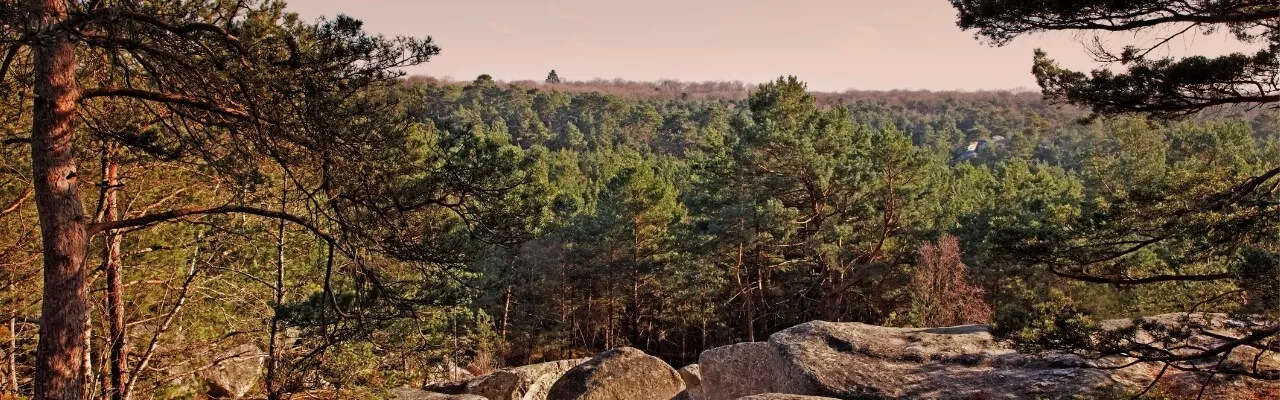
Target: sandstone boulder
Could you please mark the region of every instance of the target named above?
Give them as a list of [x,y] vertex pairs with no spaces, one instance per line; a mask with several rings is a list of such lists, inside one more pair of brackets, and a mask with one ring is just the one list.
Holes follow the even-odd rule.
[[[1087,362],[1073,355],[1049,354],[1022,354],[993,338],[984,324],[942,328],[893,328],[854,323],[833,323],[817,321],[796,326],[772,335],[768,342],[746,343],[708,350],[700,356],[703,393],[711,400],[729,400],[762,393],[778,393],[864,399],[1026,399],[1066,399],[1108,397],[1141,391],[1159,372],[1160,365],[1139,364],[1119,369],[1082,368]],[[1219,376],[1206,393],[1206,398],[1231,399],[1251,399],[1280,390],[1274,382]],[[1167,393],[1190,393],[1193,398],[1205,376],[1170,370],[1161,381],[1161,390]],[[1198,346],[1213,346],[1217,339],[1207,336],[1189,340]],[[1231,359],[1249,359],[1258,352],[1242,348]],[[1104,365],[1127,365],[1130,359],[1099,360]],[[1157,316],[1153,321],[1176,323],[1172,316]],[[1124,327],[1125,321],[1108,321],[1104,327]],[[1262,357],[1262,362],[1277,362],[1273,357]]]
[[482,376],[459,382],[429,386],[427,389],[444,393],[464,393],[480,396],[490,400],[544,400],[551,385],[565,372],[590,359],[561,360],[501,370]]
[[684,382],[688,397],[695,400],[701,400],[705,398],[701,390],[701,379],[700,368],[698,364],[691,364],[677,370]]
[[485,397],[467,394],[446,394],[434,392],[408,387],[401,387],[391,391],[395,400],[485,400]]
[[500,370],[489,374],[478,377],[467,382],[465,392],[468,394],[481,396],[489,400],[518,400],[522,396],[521,389],[524,383],[520,375],[508,370]]
[[545,400],[552,385],[565,373],[575,367],[590,360],[590,358],[575,359],[555,361],[514,368],[528,383],[520,400]]
[[213,398],[221,398],[238,399],[242,397],[256,384],[262,373],[264,365],[264,353],[254,344],[244,344],[230,349],[215,356],[214,366],[203,371],[200,375],[203,382],[208,387],[208,395]]
[[671,400],[684,395],[685,384],[679,373],[660,359],[648,355],[638,349],[623,347],[607,351],[568,371],[552,385],[547,396],[547,400]]
[[772,393],[760,394],[737,398],[736,400],[840,400],[834,398],[826,397],[802,395]]
[[706,350],[699,355],[700,383],[700,390],[704,397],[698,400],[734,400],[744,396],[766,393],[810,393],[818,390],[805,381],[798,370],[781,357],[768,342],[747,342]]

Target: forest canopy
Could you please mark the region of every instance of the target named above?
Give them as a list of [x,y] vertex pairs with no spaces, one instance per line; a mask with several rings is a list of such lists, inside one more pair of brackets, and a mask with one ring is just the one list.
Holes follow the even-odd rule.
[[[1111,58],[1127,71],[1068,72],[1039,52],[1032,61],[1043,92],[812,91],[800,77],[784,76],[765,83],[576,81],[550,70],[545,81],[502,82],[487,74],[466,82],[405,76],[404,70],[441,54],[432,38],[378,36],[347,15],[305,22],[278,1],[40,1],[0,1],[0,269],[3,362],[0,398],[74,399],[189,398],[207,395],[280,399],[303,392],[345,398],[386,398],[402,386],[422,386],[501,367],[584,357],[626,345],[678,366],[695,362],[703,349],[765,340],[775,332],[815,319],[913,328],[983,323],[1023,351],[1069,351],[1089,360],[1120,354],[1192,371],[1264,380],[1280,379],[1272,367],[1200,362],[1232,349],[1210,348],[1194,359],[1135,344],[1138,331],[1103,332],[1098,321],[1171,313],[1230,316],[1229,344],[1274,352],[1280,335],[1280,110],[1276,110],[1275,4],[1242,0],[1175,2],[954,0],[959,25],[996,45],[1047,30],[1127,30],[1163,23],[1214,24],[1261,48],[1256,54],[1149,60],[1144,49],[1126,49]],[[208,373],[242,359],[261,360],[264,371],[239,393],[209,384]],[[1154,331],[1156,341],[1186,338],[1186,330]]]

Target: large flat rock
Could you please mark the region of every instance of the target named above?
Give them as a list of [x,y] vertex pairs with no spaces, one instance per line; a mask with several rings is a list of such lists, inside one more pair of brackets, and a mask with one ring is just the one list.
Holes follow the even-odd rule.
[[[1138,364],[1116,369],[1086,368],[1086,360],[1072,355],[1018,353],[1009,344],[996,341],[985,324],[940,328],[894,328],[855,323],[837,323],[813,321],[773,334],[767,342],[742,343],[704,351],[699,359],[702,391],[708,400],[731,400],[753,395],[772,393],[819,396],[846,399],[1067,399],[1108,397],[1141,391],[1159,374],[1160,365]],[[1278,383],[1231,376],[1217,376],[1206,392],[1206,399],[1254,399],[1280,393]],[[1169,370],[1157,386],[1165,393],[1194,395],[1208,376]],[[1256,355],[1258,351],[1240,347],[1228,360],[1246,361]],[[1213,346],[1217,342],[1210,336],[1195,336],[1186,342],[1199,346]],[[1130,364],[1127,359],[1105,359],[1094,362],[1114,366]],[[1125,321],[1107,321],[1102,326],[1115,329],[1132,323]],[[1149,321],[1178,323],[1173,316],[1157,316]],[[1275,355],[1263,355],[1262,362],[1277,362]]]

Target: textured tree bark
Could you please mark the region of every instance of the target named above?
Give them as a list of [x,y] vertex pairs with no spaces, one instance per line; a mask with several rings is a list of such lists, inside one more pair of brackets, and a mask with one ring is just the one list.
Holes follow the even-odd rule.
[[88,298],[84,260],[87,246],[85,213],[79,196],[76,158],[74,150],[74,124],[77,111],[76,104],[79,93],[75,80],[76,61],[73,44],[58,27],[66,18],[67,5],[65,0],[31,0],[28,4],[32,24],[41,29],[34,42],[34,100],[31,151],[35,196],[42,236],[44,287],[40,329],[36,356],[35,399],[83,400],[86,345],[84,338],[88,321]]

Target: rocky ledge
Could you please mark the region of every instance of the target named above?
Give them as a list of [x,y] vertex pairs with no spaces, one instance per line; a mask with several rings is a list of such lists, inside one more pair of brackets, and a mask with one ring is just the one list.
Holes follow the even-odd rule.
[[[707,350],[700,355],[699,363],[677,370],[658,359],[633,348],[612,349],[591,359],[569,360],[510,369],[454,383],[429,387],[423,393],[446,393],[453,396],[471,395],[491,400],[609,400],[866,399],[1047,399],[1124,398],[1147,388],[1156,376],[1162,376],[1156,390],[1172,398],[1195,398],[1206,380],[1212,378],[1202,398],[1239,399],[1280,398],[1280,382],[1221,375],[1215,377],[1169,369],[1161,373],[1161,366],[1119,358],[1087,361],[1077,356],[1060,354],[1024,354],[993,338],[985,324],[940,328],[894,328],[862,324],[813,321],[775,333],[765,342],[741,343]],[[1231,353],[1226,361],[1260,362],[1273,368],[1280,364],[1280,357],[1273,353],[1258,354],[1256,349],[1241,346]],[[1223,335],[1209,333],[1186,338],[1181,344],[1209,348],[1223,340]],[[1147,318],[1147,323],[1178,324],[1182,316],[1171,314]],[[1105,321],[1104,326],[1114,329],[1133,324],[1128,320]]]

